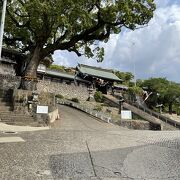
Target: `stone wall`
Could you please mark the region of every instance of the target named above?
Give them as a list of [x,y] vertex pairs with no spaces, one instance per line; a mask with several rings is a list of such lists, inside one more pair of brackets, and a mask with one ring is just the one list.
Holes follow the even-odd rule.
[[31,101],[32,99],[32,91],[23,90],[17,89],[16,88],[13,92],[13,111],[17,113],[20,112],[26,114],[30,114],[28,107],[28,101]]
[[76,86],[73,82],[70,84],[66,84],[66,82],[61,82],[63,83],[58,82],[54,82],[47,80],[39,80],[37,86],[38,93],[39,92],[47,92],[57,94],[55,95],[60,94],[69,99],[74,98],[78,98],[80,100],[87,100],[89,96],[88,89],[86,85],[81,85],[83,84],[77,85]]
[[9,89],[15,89],[19,88],[21,81],[21,77],[16,76],[6,75],[0,74],[0,88],[2,89],[6,89],[4,90]]
[[122,120],[116,123],[121,126],[126,127],[129,129],[142,130],[151,130],[151,126],[149,122],[140,120]]
[[22,109],[26,111],[28,111],[28,109],[29,103],[33,103],[35,106],[35,112],[36,110],[36,106],[39,105],[49,106],[49,112],[54,111],[56,105],[55,98],[54,94],[46,92],[40,93],[38,94],[37,101],[35,100],[34,99],[33,91],[24,90],[18,89],[17,89],[13,91],[13,97],[14,111],[22,111]]
[[0,63],[0,74],[6,75],[10,75],[15,76],[15,71],[14,66],[15,65],[11,64]]

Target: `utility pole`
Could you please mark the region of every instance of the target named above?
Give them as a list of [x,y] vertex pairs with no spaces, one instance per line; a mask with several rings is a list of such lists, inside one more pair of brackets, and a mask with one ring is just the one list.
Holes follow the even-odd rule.
[[0,61],[2,57],[1,58],[2,51],[3,37],[4,31],[5,17],[6,12],[7,0],[3,0],[3,6],[1,18],[0,31]]
[[[134,77],[134,85],[136,88],[136,72],[135,63],[135,59],[133,59],[133,69],[134,73],[133,71]],[[132,53],[134,56],[134,52],[133,49],[134,51],[135,42],[133,42],[132,45]],[[134,58],[133,55],[132,58]]]

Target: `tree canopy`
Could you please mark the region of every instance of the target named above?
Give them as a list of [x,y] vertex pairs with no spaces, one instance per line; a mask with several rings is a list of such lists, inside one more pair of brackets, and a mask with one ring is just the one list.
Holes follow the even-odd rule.
[[[56,50],[66,50],[70,52],[74,52],[79,56],[84,55],[88,57],[88,58],[93,57],[99,61],[103,61],[104,49],[99,46],[99,41],[107,42],[111,34],[116,34],[120,33],[123,27],[134,30],[147,24],[153,16],[153,13],[156,7],[153,0],[81,0],[13,0],[8,1],[5,28],[4,41],[7,46],[15,48],[27,54],[30,54],[25,73],[25,76],[29,79],[35,79],[37,67],[42,60],[50,54],[52,54]],[[1,4],[2,0],[0,0]]]
[[[5,41],[8,45],[13,46],[25,52],[32,52],[38,44],[43,49],[40,56],[44,57],[52,53],[57,49],[64,50],[73,51],[79,56],[83,54],[91,58],[95,54],[98,59],[101,61],[104,53],[101,48],[99,48],[96,41],[107,41],[111,33],[120,33],[122,26],[133,30],[140,26],[148,23],[153,16],[153,12],[155,9],[155,5],[152,0],[85,0],[45,0],[14,0],[9,2],[7,8],[7,13],[5,33]],[[90,49],[92,44],[94,44],[94,49]]]
[[117,77],[118,77],[123,80],[123,84],[130,86],[128,85],[130,85],[130,81],[133,80],[134,76],[131,72],[124,72],[116,71],[115,73]]
[[180,107],[180,84],[178,84],[174,82],[168,81],[167,79],[163,78],[151,78],[149,79],[144,81],[141,85],[142,87],[146,87],[146,89],[150,92],[152,92],[152,95],[148,98],[147,102],[150,107],[156,107],[157,104],[163,104],[164,108],[165,107],[167,106],[169,110],[169,113],[172,113],[173,109],[173,105],[176,109],[179,107]]

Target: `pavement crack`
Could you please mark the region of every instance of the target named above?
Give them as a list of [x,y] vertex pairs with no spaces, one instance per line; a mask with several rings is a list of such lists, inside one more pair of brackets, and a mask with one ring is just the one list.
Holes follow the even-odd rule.
[[94,163],[93,160],[92,155],[89,148],[88,143],[86,140],[86,145],[88,150],[89,158],[90,156],[91,163],[93,170],[94,176],[97,177],[97,176]]

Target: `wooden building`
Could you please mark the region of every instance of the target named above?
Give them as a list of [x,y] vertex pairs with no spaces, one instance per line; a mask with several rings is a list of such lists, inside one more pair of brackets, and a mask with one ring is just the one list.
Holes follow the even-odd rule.
[[77,72],[77,76],[85,80],[90,81],[93,86],[93,88],[95,88],[99,91],[100,91],[106,95],[108,90],[112,90],[112,85],[113,87],[114,82],[122,82],[122,80],[117,77],[112,70],[105,69],[97,67],[91,66],[80,64],[78,64],[77,68],[76,66]]

